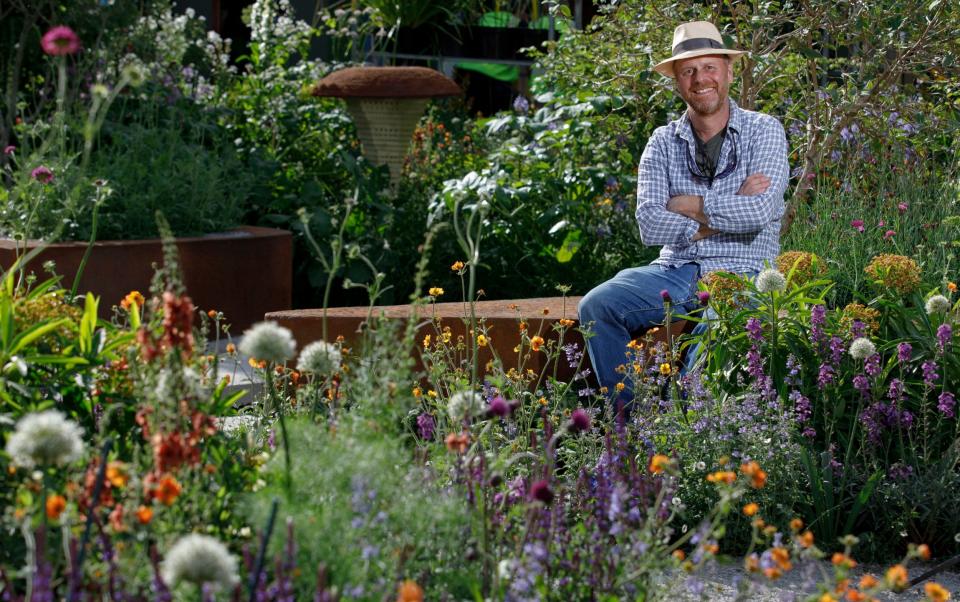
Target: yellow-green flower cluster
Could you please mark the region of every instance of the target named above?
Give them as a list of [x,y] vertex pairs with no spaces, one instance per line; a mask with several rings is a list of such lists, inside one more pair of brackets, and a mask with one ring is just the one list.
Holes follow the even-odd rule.
[[882,254],[874,257],[864,270],[876,285],[892,289],[901,295],[907,295],[917,290],[920,284],[920,268],[914,260],[906,256],[891,254]]
[[827,269],[823,260],[813,253],[802,251],[788,251],[779,255],[776,259],[776,265],[780,272],[787,276],[789,281],[797,286],[801,286],[811,281],[825,276]]

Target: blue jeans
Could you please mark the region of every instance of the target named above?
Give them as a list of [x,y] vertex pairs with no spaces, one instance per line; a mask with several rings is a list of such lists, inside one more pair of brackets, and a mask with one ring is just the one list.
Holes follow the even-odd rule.
[[[617,367],[627,362],[627,346],[633,334],[663,322],[665,317],[664,304],[661,291],[666,290],[671,298],[671,313],[684,314],[693,311],[698,305],[696,294],[700,271],[697,263],[689,263],[675,268],[664,268],[655,264],[622,270],[613,278],[592,289],[580,302],[578,307],[580,324],[591,328],[594,336],[589,339],[587,346],[592,365],[600,384],[612,394],[623,376],[617,372]],[[628,403],[633,400],[628,382],[628,387],[617,395],[617,403]]]

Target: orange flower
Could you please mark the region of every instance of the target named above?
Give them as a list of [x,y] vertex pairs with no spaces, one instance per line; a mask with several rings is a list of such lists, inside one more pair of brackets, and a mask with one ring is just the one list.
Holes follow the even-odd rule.
[[154,493],[157,500],[164,505],[169,506],[173,504],[182,491],[182,487],[173,476],[166,474],[161,479]]
[[749,462],[741,465],[740,469],[741,473],[750,478],[752,486],[757,489],[762,488],[765,486],[767,478],[767,473],[761,469],[758,463],[754,461]]
[[775,580],[782,576],[782,571],[775,567],[770,567],[763,570],[764,575],[771,580]]
[[456,434],[452,433],[446,437],[445,442],[448,450],[460,454],[465,452],[469,443],[469,435],[465,433]]
[[465,266],[464,262],[460,261],[456,261],[455,263],[451,265],[451,270],[457,272],[461,271],[463,270]]
[[814,542],[814,535],[808,530],[799,536],[799,541],[800,545],[804,548],[808,548],[812,546]]
[[759,558],[755,553],[746,557],[744,561],[744,565],[745,569],[749,572],[756,572],[760,570]]
[[867,595],[860,592],[855,589],[849,588],[845,590],[845,597],[848,602],[866,602],[870,599]]
[[789,551],[784,547],[775,547],[771,549],[771,557],[781,570],[785,572],[791,570],[792,566],[790,559]]
[[953,293],[957,292],[958,288],[957,284],[954,282],[948,282],[946,286],[947,290],[951,293]]
[[901,591],[906,588],[909,582],[907,569],[902,564],[896,564],[889,568],[885,574],[885,579],[887,586],[897,592]]
[[924,590],[928,598],[933,602],[945,602],[951,598],[951,595],[949,591],[939,584],[935,582],[929,582],[924,585]]
[[708,482],[715,483],[723,483],[731,486],[736,480],[736,474],[731,471],[716,471],[716,472],[709,474],[706,478]]
[[861,577],[859,582],[859,586],[861,590],[869,590],[874,588],[878,586],[879,582],[877,578],[871,574],[866,574]]
[[653,474],[658,474],[662,473],[672,465],[672,461],[668,456],[661,454],[656,454],[651,458],[648,469]]
[[856,561],[851,558],[845,554],[840,552],[833,553],[833,555],[831,560],[834,565],[840,567],[851,569],[857,565]]
[[135,514],[137,519],[141,525],[146,525],[151,521],[153,517],[153,511],[149,506],[140,505]]
[[791,530],[796,532],[803,528],[804,523],[802,519],[798,518],[795,518],[790,521],[790,526]]
[[137,307],[143,307],[145,300],[142,294],[138,291],[134,290],[127,294],[121,302],[120,305],[125,310],[129,310],[135,303]]
[[421,397],[422,395],[422,391],[420,387],[414,387],[412,390],[412,395],[417,398]]
[[125,486],[129,480],[129,476],[126,472],[126,467],[122,462],[114,461],[110,461],[106,471],[106,477],[113,487],[121,488]]
[[66,499],[62,496],[58,494],[55,494],[48,497],[46,501],[45,508],[47,517],[52,520],[58,520],[66,507]]
[[228,343],[225,349],[227,354],[232,354],[236,353],[236,347],[234,343]]
[[561,326],[567,328],[571,327],[575,324],[575,320],[563,318],[558,321]]
[[531,349],[535,352],[539,352],[541,348],[544,344],[544,339],[540,336],[533,336],[530,341]]
[[751,502],[745,505],[742,510],[744,515],[751,517],[755,515],[759,510],[759,505]]
[[676,549],[672,554],[673,557],[680,561],[684,560],[686,558],[686,554],[683,550],[679,549]]
[[424,591],[417,583],[411,580],[406,580],[399,586],[397,602],[424,602]]
[[931,550],[927,544],[920,544],[917,548],[917,553],[919,557],[923,560],[929,560],[931,557]]
[[208,310],[207,314],[208,318],[212,319],[216,318],[218,313],[216,310],[212,309]]

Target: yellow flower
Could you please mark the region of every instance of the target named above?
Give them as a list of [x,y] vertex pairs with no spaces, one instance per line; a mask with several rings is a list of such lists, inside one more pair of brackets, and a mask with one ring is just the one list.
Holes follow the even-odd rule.
[[433,296],[434,297],[438,297],[444,294],[444,289],[440,287],[433,287],[428,290],[429,295]]
[[864,270],[872,279],[876,285],[891,288],[901,295],[908,295],[917,289],[920,284],[920,268],[914,260],[906,256],[891,254],[882,254],[873,258]]
[[713,483],[723,483],[729,485],[733,484],[736,480],[736,474],[732,471],[717,471],[706,476],[706,481]]
[[929,582],[924,585],[924,590],[928,598],[933,602],[945,602],[951,598],[951,595],[949,591],[939,584],[935,582]]
[[672,370],[670,363],[662,363],[659,368],[660,373],[665,376],[667,376],[671,374]]
[[423,343],[423,347],[424,349],[428,349],[431,343],[431,336],[432,335],[428,334],[424,336]]
[[575,321],[571,319],[569,319],[563,318],[558,321],[561,326],[567,328],[568,328],[574,325]]
[[759,505],[751,502],[747,504],[743,507],[742,511],[745,516],[750,517],[754,516],[759,510]]
[[623,382],[620,382],[616,383],[615,388],[617,392],[621,392],[625,389],[625,385]]
[[540,336],[533,336],[530,341],[531,345],[531,349],[535,352],[539,352],[541,348],[544,344],[544,339]]
[[431,389],[427,391],[427,396],[433,398],[437,398],[438,395],[436,391]]
[[460,261],[456,261],[455,263],[451,265],[451,270],[457,272],[461,271],[463,270],[465,266],[464,262]]
[[480,335],[478,335],[476,340],[479,347],[486,347],[490,339],[481,333]]
[[544,397],[540,397],[538,400],[538,402],[539,404],[544,406],[548,404],[548,400]]
[[124,487],[129,479],[129,475],[127,474],[125,465],[121,462],[117,461],[110,461],[106,471],[106,479],[115,487],[120,488]]
[[422,396],[422,391],[420,387],[415,387],[412,389],[412,393],[414,397],[418,398]]

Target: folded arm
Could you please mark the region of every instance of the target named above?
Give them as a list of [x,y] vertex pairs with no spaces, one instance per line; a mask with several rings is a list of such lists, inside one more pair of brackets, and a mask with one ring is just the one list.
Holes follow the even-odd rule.
[[688,246],[694,241],[701,226],[696,220],[671,210],[667,207],[670,201],[668,173],[669,158],[666,147],[666,137],[657,133],[651,138],[641,157],[638,172],[638,184],[636,216],[642,241],[647,246],[671,245],[680,246]]

